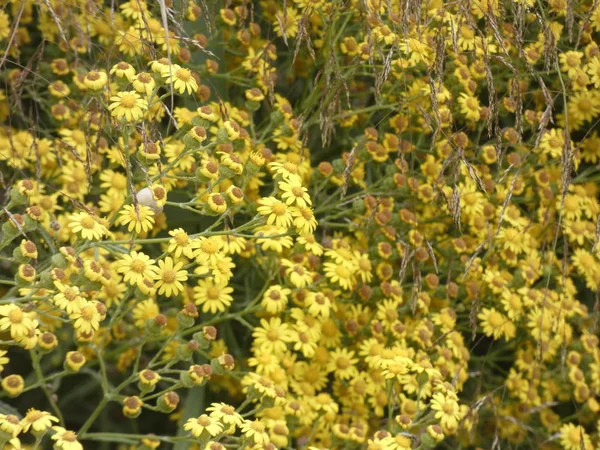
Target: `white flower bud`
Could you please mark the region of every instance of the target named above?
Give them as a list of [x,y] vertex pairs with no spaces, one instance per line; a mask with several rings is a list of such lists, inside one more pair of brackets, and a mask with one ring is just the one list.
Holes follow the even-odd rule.
[[153,196],[153,193],[151,189],[146,187],[139,191],[136,195],[138,203],[142,205],[150,207],[154,212],[156,214],[162,213],[163,207],[158,205]]

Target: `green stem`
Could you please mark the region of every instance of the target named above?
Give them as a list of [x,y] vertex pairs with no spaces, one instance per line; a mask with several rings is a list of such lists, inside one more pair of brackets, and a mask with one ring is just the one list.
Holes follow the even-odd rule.
[[64,427],[65,423],[61,412],[56,403],[45,382],[44,376],[41,369],[40,361],[40,357],[38,353],[34,350],[30,350],[30,354],[32,365],[40,387],[44,393],[54,412],[57,418],[59,419],[60,425]]

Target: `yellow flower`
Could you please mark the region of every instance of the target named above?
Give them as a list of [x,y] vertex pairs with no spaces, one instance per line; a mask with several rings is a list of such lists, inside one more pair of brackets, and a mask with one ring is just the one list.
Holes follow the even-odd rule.
[[125,417],[134,418],[138,417],[140,413],[143,405],[143,401],[137,396],[129,396],[123,399],[123,403],[122,412]]
[[252,440],[255,444],[262,445],[266,445],[270,443],[269,435],[266,431],[265,425],[260,420],[248,421],[250,420],[245,420],[240,427],[240,429],[244,436]]
[[243,417],[238,413],[237,413],[234,407],[230,405],[223,403],[212,403],[206,410],[212,418],[216,419],[220,421],[229,427],[234,426],[240,427],[243,422]]
[[220,252],[223,247],[223,241],[217,236],[213,236],[209,237],[201,237],[194,241],[195,252],[193,256],[198,264],[212,268],[216,266],[218,260],[223,258]]
[[516,254],[519,254],[523,252],[528,252],[530,248],[529,245],[529,239],[530,237],[528,233],[523,231],[516,228],[502,228],[498,233],[497,238],[503,245],[504,248],[509,250]]
[[161,376],[157,373],[151,370],[147,369],[142,371],[138,373],[138,378],[141,384],[147,388],[154,386],[161,380]]
[[265,97],[261,90],[257,88],[253,88],[245,91],[245,95],[247,99],[251,101],[258,102],[262,101]]
[[461,93],[458,99],[459,104],[461,107],[461,112],[465,115],[468,120],[479,121],[480,117],[480,107],[478,99],[465,93]]
[[3,316],[0,320],[0,330],[10,330],[10,334],[13,339],[20,338],[29,335],[37,326],[37,321],[32,318],[32,314],[35,318],[35,313],[28,313],[15,304],[9,304],[0,306],[0,316]]
[[108,80],[106,73],[100,71],[92,70],[85,75],[84,82],[85,86],[89,89],[94,90],[99,90],[103,88],[107,84]]
[[458,426],[458,421],[460,418],[459,406],[456,400],[450,397],[445,397],[441,392],[437,392],[433,396],[429,407],[435,412],[435,418],[440,420],[440,423],[444,430],[455,430]]
[[150,96],[155,88],[156,84],[151,74],[145,72],[141,72],[134,77],[132,81],[132,85],[136,92]]
[[303,288],[310,284],[313,280],[314,273],[309,270],[305,268],[302,264],[291,261],[286,259],[282,259],[281,262],[282,266],[286,268],[285,273],[288,278],[293,285],[298,288]]
[[110,74],[122,79],[124,79],[131,82],[134,77],[136,72],[133,66],[128,63],[121,61],[113,66],[110,71]]
[[183,68],[176,64],[174,65],[165,67],[162,72],[162,77],[165,78],[168,83],[172,83],[175,90],[182,94],[186,92],[190,95],[198,90],[198,85],[196,80],[189,69]]
[[154,211],[148,206],[138,204],[137,207],[134,205],[125,205],[119,214],[118,222],[119,224],[128,225],[128,232],[135,230],[136,233],[146,232],[152,229],[154,225]]
[[581,425],[577,425],[570,423],[563,425],[560,429],[560,439],[563,449],[568,450],[591,450],[594,448],[588,435],[585,430]]
[[225,283],[217,283],[211,278],[205,278],[207,279],[200,280],[194,289],[194,300],[197,305],[202,306],[202,311],[206,313],[210,312],[212,314],[219,312],[225,312],[233,301],[233,297],[230,295],[234,290]]
[[216,193],[209,194],[207,202],[211,210],[217,213],[224,213],[227,209],[227,203],[225,198],[220,193]]
[[166,257],[165,259],[158,262],[158,268],[154,277],[156,281],[155,282],[154,287],[158,289],[158,294],[169,297],[178,295],[183,290],[183,286],[182,282],[188,280],[187,271],[183,270],[179,270],[184,266],[182,262],[174,264],[172,257]]
[[60,98],[68,97],[70,93],[70,90],[68,86],[60,80],[57,81],[49,85],[49,93],[55,97]]
[[69,216],[68,219],[69,220],[68,225],[73,233],[79,233],[83,239],[92,240],[98,240],[109,234],[108,229],[104,225],[99,222],[99,219],[84,212],[79,212]]
[[66,354],[65,358],[65,362],[68,368],[74,372],[78,372],[84,366],[86,362],[86,358],[81,352],[75,351],[71,351]]
[[88,301],[83,301],[78,310],[74,310],[69,317],[73,322],[74,320],[73,326],[77,331],[88,334],[98,330],[100,321],[102,320],[101,316],[96,306],[96,302]]
[[318,222],[314,216],[314,213],[311,207],[306,206],[304,207],[290,207],[290,210],[294,218],[293,223],[298,233],[303,235],[312,234],[318,226]]
[[354,285],[356,281],[355,280],[354,269],[347,266],[330,262],[326,262],[324,265],[325,275],[330,281],[334,283],[338,283],[344,290],[350,290]]
[[284,228],[288,228],[292,223],[293,218],[289,207],[284,203],[274,197],[267,197],[259,200],[259,206],[257,209],[258,213],[267,217],[267,225],[273,225]]
[[189,238],[188,234],[181,228],[179,228],[169,231],[169,235],[173,237],[173,238],[169,240],[169,245],[167,251],[172,254],[175,258],[179,258],[182,255],[190,259],[194,257],[194,248],[195,244],[193,240]]
[[260,326],[254,329],[252,335],[254,339],[253,343],[253,347],[276,354],[282,354],[286,350],[288,342],[291,342],[292,336],[288,324],[282,322],[281,318],[273,317],[268,320],[264,319],[261,319]]
[[289,7],[284,11],[277,11],[276,18],[273,22],[274,28],[278,36],[282,36],[284,35],[289,38],[293,38],[297,35],[299,27],[299,19],[298,14],[294,8]]
[[147,321],[156,318],[160,312],[158,306],[153,299],[148,299],[138,303],[135,307],[132,312],[136,327],[143,329],[145,326]]
[[10,359],[6,356],[8,352],[6,351],[8,350],[0,350],[0,371],[1,373],[4,369],[4,366],[9,363]]
[[302,181],[300,177],[296,175],[288,177],[286,180],[279,181],[278,185],[279,189],[283,192],[281,196],[283,201],[288,205],[295,205],[299,207],[305,207],[312,204],[310,197],[306,188],[302,186]]
[[347,380],[354,377],[358,374],[358,369],[355,367],[358,362],[353,351],[342,348],[340,349],[336,349],[330,353],[327,368],[328,372],[333,372],[335,377],[342,380]]
[[497,340],[504,336],[508,340],[515,336],[515,325],[507,317],[500,313],[494,308],[483,308],[481,313],[478,314],[478,318],[480,319],[483,330],[486,335],[492,337]]
[[110,98],[111,102],[109,109],[111,111],[111,115],[119,120],[123,119],[128,122],[136,121],[141,119],[144,112],[148,107],[147,101],[141,98],[135,90],[133,91],[121,92]]
[[275,285],[268,288],[263,295],[261,302],[261,306],[263,306],[266,310],[268,312],[272,314],[278,314],[284,310],[288,302],[288,298],[292,291],[279,285]]
[[192,435],[196,437],[200,437],[204,434],[205,437],[210,436],[215,436],[219,434],[223,431],[222,424],[216,419],[205,414],[203,414],[196,418],[191,418],[184,424],[183,428],[187,431],[191,431]]
[[145,1],[141,0],[129,0],[120,6],[121,12],[124,17],[130,18],[134,20],[145,20],[149,17],[148,6]]
[[288,234],[285,228],[278,227],[271,225],[263,225],[265,226],[258,227],[254,235],[257,236],[256,243],[260,245],[263,251],[267,251],[272,250],[278,253],[282,253],[284,248],[290,248],[294,246],[293,240]]
[[[321,256],[323,253],[323,246],[317,242],[313,234],[300,235],[297,239],[296,239],[298,243],[302,244],[306,250],[316,256]],[[365,281],[370,281],[370,277],[369,279]],[[367,260],[368,262],[368,257]]]
[[308,313],[316,317],[320,316],[324,318],[329,318],[332,307],[332,303],[330,299],[322,293],[309,292],[306,296],[305,302],[308,309]]
[[141,252],[132,251],[129,255],[123,255],[121,260],[116,263],[117,272],[124,274],[124,281],[133,285],[141,283],[146,278],[153,278],[157,268],[153,259]]
[[9,375],[3,379],[1,384],[3,389],[6,393],[12,397],[16,397],[22,393],[24,388],[24,382],[23,378],[19,375]]
[[21,425],[23,426],[23,431],[26,432],[31,429],[33,434],[40,433],[45,433],[48,429],[52,427],[52,422],[59,422],[59,419],[55,417],[51,414],[45,411],[37,410],[31,407],[27,412],[25,416],[21,421]]

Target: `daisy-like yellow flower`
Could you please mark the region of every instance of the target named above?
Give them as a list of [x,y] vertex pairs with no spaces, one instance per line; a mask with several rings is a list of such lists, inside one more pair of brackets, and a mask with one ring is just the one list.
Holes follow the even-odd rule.
[[325,274],[328,279],[333,283],[337,283],[345,290],[351,290],[355,283],[355,270],[352,268],[342,264],[338,264],[330,262],[326,262],[323,266],[324,266]]
[[288,205],[295,205],[299,207],[305,207],[312,204],[307,188],[303,187],[301,178],[297,175],[293,175],[284,180],[280,181],[278,184],[279,189],[283,192],[281,196],[283,201]]
[[262,318],[260,324],[261,326],[254,329],[252,335],[254,339],[253,344],[254,347],[271,353],[280,354],[284,353],[287,347],[287,343],[291,342],[292,336],[288,323],[282,323],[281,319],[277,317],[273,317],[268,320]]
[[123,119],[127,122],[132,122],[140,120],[148,107],[148,104],[146,100],[141,98],[139,94],[135,91],[131,91],[121,92],[110,98],[112,103],[108,106],[112,116],[119,120]]
[[138,203],[137,208],[133,205],[125,205],[119,214],[119,218],[118,220],[119,224],[128,225],[128,232],[135,230],[136,233],[146,232],[153,228],[154,224],[154,212],[151,207],[139,204]]
[[243,419],[241,415],[237,413],[234,407],[225,403],[213,403],[205,410],[209,413],[210,417],[214,418],[220,421],[224,424],[230,427],[239,427],[243,423]]
[[73,233],[78,233],[83,239],[92,240],[99,240],[103,237],[109,235],[109,232],[106,226],[99,222],[98,218],[82,211],[68,216],[68,225]]
[[184,266],[182,262],[174,264],[172,257],[166,257],[165,259],[158,262],[158,268],[155,275],[155,283],[154,287],[158,289],[158,294],[169,297],[178,295],[183,290],[183,286],[182,282],[188,279],[187,271],[183,270],[179,270]]
[[483,308],[478,317],[481,321],[484,333],[488,336],[492,337],[497,340],[504,336],[508,339],[512,338],[516,332],[514,324],[509,319],[494,308]]
[[[322,256],[324,251],[322,245],[317,242],[313,234],[300,235],[297,239],[296,239],[298,243],[303,245],[306,250],[316,256]],[[370,277],[369,279],[365,281],[370,281]]]
[[151,74],[145,72],[141,72],[134,77],[132,81],[132,86],[134,87],[135,91],[141,94],[145,94],[146,96],[150,96],[155,88],[156,84],[154,79]]
[[154,300],[149,299],[138,303],[133,310],[132,313],[136,327],[143,329],[145,327],[146,321],[153,319],[160,313],[158,306]]
[[169,231],[169,235],[173,237],[173,238],[169,240],[169,245],[167,251],[172,254],[174,257],[178,258],[182,255],[190,259],[194,257],[194,251],[195,243],[182,228],[178,228],[173,230]]
[[192,435],[196,437],[199,437],[203,435],[207,437],[210,436],[215,436],[219,434],[223,431],[222,425],[218,419],[212,417],[205,414],[203,414],[196,418],[191,418],[185,423],[183,428],[187,431],[191,431]]
[[134,20],[147,20],[143,17],[148,14],[148,6],[146,2],[142,0],[131,0],[120,5],[121,12],[124,17],[130,18]]
[[74,311],[69,317],[73,321],[73,327],[78,331],[87,334],[92,333],[99,329],[99,324],[102,318],[96,306],[95,302],[88,301],[84,301],[80,308]]
[[110,71],[110,75],[114,75],[118,78],[124,79],[128,81],[132,81],[133,77],[134,77],[136,72],[133,66],[128,63],[121,61],[113,66]]
[[233,298],[230,294],[233,292],[233,288],[229,287],[226,283],[216,283],[211,277],[198,281],[198,286],[194,287],[194,300],[197,305],[202,306],[202,311],[206,313],[209,312],[212,314],[219,312],[225,312],[227,308],[231,305]]
[[3,316],[0,320],[0,330],[10,330],[11,337],[14,339],[26,336],[37,327],[37,321],[31,317],[31,313],[27,313],[17,305],[13,304],[9,304],[0,306],[0,316]]
[[286,204],[274,197],[267,197],[259,200],[259,206],[257,209],[258,213],[267,217],[267,225],[274,225],[278,227],[287,228],[292,224],[293,217],[290,209]]
[[147,255],[141,252],[132,251],[129,255],[123,255],[122,259],[117,262],[117,272],[122,273],[124,276],[123,280],[127,283],[129,283],[133,285],[141,283],[146,278],[153,278],[157,268],[155,264],[155,260],[152,259]]
[[591,450],[593,447],[590,438],[582,426],[569,423],[563,425],[560,429],[560,441],[563,449],[568,450]]
[[162,77],[165,78],[168,83],[172,83],[175,90],[182,94],[186,92],[190,95],[194,93],[198,90],[198,84],[196,80],[193,76],[190,70],[175,64],[175,65],[165,67],[162,72]]
[[252,440],[255,444],[260,445],[268,445],[270,442],[269,436],[266,431],[266,427],[264,423],[259,420],[249,421],[251,420],[245,420],[240,427],[240,429],[244,436]]
[[356,367],[358,360],[355,356],[355,352],[343,348],[339,348],[330,353],[327,368],[328,372],[333,372],[336,378],[343,380],[350,379],[358,374],[358,370]]
[[55,449],[60,450],[83,450],[83,446],[82,446],[77,439],[77,435],[72,431],[66,430],[65,428],[58,426],[51,427],[56,433],[50,438],[55,441],[54,445]]
[[45,433],[48,429],[52,427],[52,422],[59,422],[59,419],[55,417],[51,414],[45,411],[41,411],[30,407],[25,416],[21,421],[21,424],[25,433],[31,429],[33,434],[41,433]]
[[67,314],[71,314],[79,309],[84,301],[77,286],[69,286],[55,280],[54,284],[59,292],[53,296],[53,303],[59,308],[67,312]]
[[458,422],[460,418],[459,406],[457,402],[454,398],[444,396],[441,392],[438,392],[433,395],[430,405],[431,409],[435,412],[435,418],[440,420],[440,423],[444,430],[455,430],[458,426]]
[[197,263],[204,266],[213,267],[216,265],[217,261],[223,257],[220,252],[223,246],[223,240],[216,236],[212,236],[208,237],[199,237],[195,243],[196,249],[194,255]]
[[297,232],[303,235],[312,234],[318,226],[318,223],[310,206],[305,206],[303,207],[291,207],[290,210],[294,218],[293,222]]
[[468,120],[477,121],[480,119],[481,115],[479,102],[477,98],[469,95],[465,93],[461,93],[458,99],[458,102],[461,108],[461,111],[465,116]]
[[272,314],[277,314],[283,311],[288,303],[288,299],[292,291],[279,285],[275,285],[268,288],[263,295],[262,299],[261,304],[265,309],[268,312]]

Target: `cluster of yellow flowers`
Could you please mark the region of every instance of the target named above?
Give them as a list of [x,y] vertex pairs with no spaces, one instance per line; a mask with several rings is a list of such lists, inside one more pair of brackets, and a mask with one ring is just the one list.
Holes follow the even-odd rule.
[[600,7],[593,1],[475,0],[465,3],[370,0],[322,0],[206,2],[69,0],[9,0],[0,13],[0,122],[0,373],[0,448],[95,449],[100,441],[128,449],[349,449],[387,450],[511,446],[574,450],[600,448],[600,372],[599,317],[600,267],[599,136],[596,128],[600,112]]

